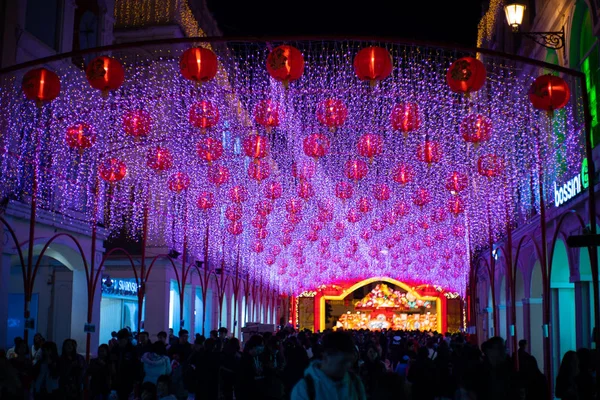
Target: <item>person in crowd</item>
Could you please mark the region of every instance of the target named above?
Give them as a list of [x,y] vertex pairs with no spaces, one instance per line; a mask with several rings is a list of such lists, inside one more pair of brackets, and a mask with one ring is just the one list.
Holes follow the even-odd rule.
[[281,350],[281,344],[277,336],[269,335],[263,335],[266,344],[262,359],[265,376],[265,399],[275,400],[276,399],[282,399],[284,395],[284,382],[282,378],[283,369],[285,364],[283,353]]
[[14,346],[10,348],[6,351],[6,358],[10,360],[10,359],[18,357],[17,356],[16,351],[19,343],[23,342],[23,338],[19,337],[15,337],[13,341]]
[[224,400],[233,400],[234,396],[234,392],[236,375],[239,371],[241,358],[240,347],[240,341],[236,338],[230,338],[227,342],[220,358],[220,384],[221,390]]
[[8,360],[14,369],[17,371],[20,383],[20,399],[29,399],[32,382],[33,363],[29,357],[29,348],[26,342],[20,338],[16,338],[21,340],[15,340],[15,352],[13,357]]
[[556,380],[555,393],[556,397],[562,400],[580,400],[578,393],[580,392],[577,384],[577,378],[580,374],[578,354],[573,351],[567,351],[563,357]]
[[228,339],[227,335],[228,331],[226,327],[220,327],[218,331],[218,351],[223,351],[225,347],[225,345]]
[[423,400],[433,400],[435,393],[435,384],[432,380],[435,376],[435,364],[429,357],[429,351],[427,347],[419,347],[416,360],[410,365],[408,372],[407,379],[411,384],[413,397]]
[[59,380],[60,374],[58,350],[56,344],[50,341],[44,341],[40,348],[40,356],[39,360],[34,366],[33,372],[34,384],[34,400],[57,400],[62,399],[59,388]]
[[178,343],[179,342],[179,338],[176,336],[174,334],[173,328],[169,328],[169,335],[168,339],[169,341],[169,345],[172,346]]
[[118,334],[116,331],[112,331],[111,334],[111,338],[108,343],[109,349],[110,350],[112,350],[112,348],[118,345],[118,340],[117,338]]
[[349,372],[352,365],[355,361],[355,346],[350,335],[340,330],[323,335],[323,347],[322,360],[314,360],[306,371],[304,378],[295,385],[291,395],[291,400],[303,400],[307,399],[324,400],[366,400],[366,394],[363,384],[355,374]]
[[399,363],[397,365],[395,369],[395,373],[400,376],[402,380],[406,380],[410,358],[408,355],[404,355],[401,359]]
[[33,365],[35,365],[41,358],[42,353],[41,348],[43,344],[45,341],[44,337],[39,333],[34,334],[33,343],[31,350],[31,357]]
[[212,340],[218,341],[219,337],[218,336],[218,331],[216,330],[211,330],[209,334],[209,338],[214,339]]
[[265,384],[264,366],[262,359],[262,355],[265,349],[263,337],[259,335],[253,335],[244,346],[244,350],[240,362],[240,369],[237,378],[235,396],[237,400],[253,399],[264,398]]
[[161,375],[157,380],[157,384],[156,388],[157,392],[157,399],[162,400],[177,400],[177,398],[170,392],[171,382],[169,375]]
[[584,348],[577,349],[577,355],[579,363],[579,373],[575,378],[578,390],[579,399],[596,399],[597,393],[596,389],[595,374],[594,376],[595,370],[593,360],[593,353],[590,349]]
[[386,371],[386,367],[380,357],[377,347],[373,342],[366,346],[368,347],[363,358],[363,362],[360,368],[360,376],[365,387],[365,390],[369,399],[374,399],[373,395],[381,377]]
[[178,354],[178,359],[180,364],[186,364],[189,357],[192,352],[192,346],[189,342],[189,332],[183,328],[179,333],[178,341],[176,343],[172,343],[169,350],[169,354],[172,359],[175,354]]
[[139,382],[140,378],[141,365],[137,357],[136,351],[131,342],[129,332],[125,329],[118,331],[118,345],[111,350],[110,358],[114,374],[114,378],[112,382],[112,387],[117,393],[119,400],[127,400],[135,385]]
[[158,378],[162,375],[171,375],[171,362],[169,358],[166,354],[166,349],[164,343],[158,341],[152,344],[151,351],[144,353],[141,359],[143,366],[144,375],[143,382],[151,382],[156,385]]
[[59,361],[59,368],[60,372],[59,385],[63,399],[78,399],[81,397],[83,388],[83,379],[86,369],[84,357],[77,353],[77,344],[75,340],[71,339],[66,339],[63,343],[61,355]]
[[157,340],[163,343],[164,344],[166,349],[169,350],[170,348],[167,332],[162,331],[157,334]]
[[152,342],[150,341],[148,332],[143,331],[138,334],[138,342],[136,346],[136,351],[138,358],[140,358],[147,352],[152,351]]
[[98,347],[97,357],[92,359],[86,373],[90,378],[90,395],[92,400],[108,400],[111,390],[111,378],[112,370],[109,355],[110,350],[108,344],[103,344]]
[[519,387],[517,378],[514,374],[513,366],[506,353],[505,340],[497,336],[490,339],[482,345],[482,349],[484,356],[483,362],[477,373],[477,399],[504,400],[510,400],[519,398]]
[[141,387],[139,400],[156,400],[157,398],[157,389],[156,385],[151,382],[144,382]]
[[6,353],[0,348],[0,399],[17,400],[25,399],[29,400],[31,397],[25,397],[21,388],[20,381],[17,370],[13,367],[8,359],[7,360]]
[[[308,354],[304,347],[299,342],[298,337],[292,336],[285,341],[284,348],[284,357],[286,361],[283,373],[285,389],[286,393],[291,393],[292,390],[296,383],[302,379],[305,371],[309,364],[309,359]],[[308,342],[308,338],[304,339]]]
[[217,341],[210,338],[204,341],[204,349],[201,354],[194,358],[192,366],[196,375],[196,383],[195,390],[196,398],[200,398],[208,400],[217,400],[219,397],[219,385],[220,353],[216,352]]
[[524,357],[519,356],[520,360],[522,358],[524,362],[519,361],[519,371],[518,373],[521,389],[525,394],[525,398],[528,400],[544,400],[548,399],[548,389],[546,377],[540,370],[538,366],[537,361],[534,356]]

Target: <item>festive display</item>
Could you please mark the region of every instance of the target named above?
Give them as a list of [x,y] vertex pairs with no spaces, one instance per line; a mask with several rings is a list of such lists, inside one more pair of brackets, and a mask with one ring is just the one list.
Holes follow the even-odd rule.
[[137,140],[147,136],[150,132],[152,127],[152,118],[149,113],[143,110],[132,110],[125,113],[123,117],[123,128],[125,133],[133,137]]
[[92,127],[85,123],[79,123],[72,126],[67,129],[65,140],[67,144],[70,148],[77,149],[81,154],[84,150],[89,148],[93,146],[96,141],[96,134]]
[[219,121],[220,116],[218,108],[209,101],[204,100],[194,104],[190,107],[189,114],[189,121],[192,126],[205,130],[212,127],[216,125]]
[[378,81],[385,79],[391,74],[393,68],[391,55],[387,50],[381,47],[374,46],[361,49],[356,55],[354,59],[354,69],[357,77],[361,80],[369,80],[372,86]]
[[271,77],[283,83],[286,88],[290,82],[297,80],[302,76],[304,69],[304,59],[301,52],[295,47],[287,45],[282,45],[273,49],[269,54],[266,61],[267,69]]
[[60,94],[60,81],[57,75],[53,72],[44,68],[40,68],[38,69],[32,69],[25,74],[22,80],[22,90],[28,100],[34,100],[37,106],[41,106],[45,102],[49,102],[55,99]]
[[394,106],[391,113],[390,117],[392,128],[397,131],[401,131],[405,134],[417,130],[421,127],[421,119],[419,113],[419,108],[417,103],[402,103]]
[[528,95],[533,106],[537,109],[544,110],[551,113],[555,110],[563,108],[568,102],[570,98],[570,90],[565,80],[557,76],[547,74],[539,77],[532,83]]
[[173,163],[173,158],[171,153],[168,148],[160,147],[152,148],[148,151],[147,157],[147,161],[146,163],[148,167],[158,172],[166,171],[172,167]]
[[303,142],[303,148],[304,152],[307,156],[312,157],[316,159],[323,157],[328,154],[330,146],[329,139],[324,134],[315,133],[305,138]]
[[348,114],[347,108],[343,101],[335,99],[329,99],[322,101],[318,104],[316,112],[317,118],[319,122],[333,130],[343,125],[347,118]]
[[463,57],[452,63],[447,72],[446,76],[446,80],[451,90],[455,92],[468,94],[480,90],[485,83],[487,73],[484,64],[476,58],[470,57]]
[[123,84],[124,78],[124,69],[118,60],[105,56],[101,56],[92,60],[88,65],[86,69],[86,78],[92,87],[101,91],[105,97],[109,91],[118,89]]
[[99,175],[101,179],[112,184],[121,181],[125,177],[127,173],[127,169],[125,163],[115,158],[110,158],[105,160],[99,164],[98,169]]
[[460,129],[463,139],[467,142],[478,144],[482,142],[487,141],[490,139],[492,131],[491,119],[479,114],[471,114],[465,118],[461,124]]
[[200,47],[196,47],[187,50],[181,55],[179,63],[180,71],[183,77],[189,80],[199,83],[207,82],[214,78],[217,72],[218,62],[216,55],[209,49]]

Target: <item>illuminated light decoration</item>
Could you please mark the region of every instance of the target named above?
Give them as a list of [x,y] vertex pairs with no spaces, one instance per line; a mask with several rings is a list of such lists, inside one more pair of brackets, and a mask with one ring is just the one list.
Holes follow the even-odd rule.
[[268,133],[270,133],[272,129],[280,125],[280,109],[278,104],[268,99],[264,99],[257,103],[254,109],[254,118],[257,123],[265,128]]
[[420,161],[425,162],[429,165],[440,162],[442,158],[442,152],[440,143],[428,140],[423,143],[418,145],[417,150],[417,157]]
[[381,202],[389,200],[391,195],[391,190],[389,186],[387,184],[383,183],[378,183],[373,186],[373,194],[375,199]]
[[333,220],[334,215],[332,211],[328,210],[320,209],[318,213],[318,220],[323,223],[330,222]]
[[298,187],[298,191],[297,193],[299,197],[305,200],[307,200],[311,198],[315,195],[315,192],[311,183],[307,181],[301,181]]
[[374,234],[373,233],[369,228],[365,228],[361,231],[360,236],[360,238],[367,242],[372,238]]
[[469,143],[473,143],[477,145],[483,142],[490,140],[492,133],[492,121],[487,117],[480,114],[472,114],[465,117],[460,126],[460,132],[464,140]]
[[185,190],[189,188],[191,181],[190,177],[187,173],[183,172],[177,172],[169,177],[168,184],[168,188],[173,192],[178,194]]
[[188,114],[188,119],[191,125],[196,128],[200,128],[202,133],[205,133],[207,129],[211,128],[218,124],[220,117],[219,109],[209,101],[204,100],[191,105]]
[[127,175],[127,171],[126,164],[122,161],[116,158],[108,158],[99,164],[98,168],[98,172],[101,179],[111,184],[121,181]]
[[237,203],[242,203],[247,201],[249,196],[249,193],[245,186],[237,185],[232,187],[231,187],[229,191],[229,197],[232,202]]
[[456,195],[448,201],[448,208],[449,212],[455,216],[455,217],[463,213],[465,209],[464,203],[462,199]]
[[365,134],[360,137],[357,146],[358,154],[364,157],[369,158],[369,163],[372,163],[374,157],[383,154],[383,136],[376,134]]
[[313,230],[312,230],[307,233],[306,238],[308,241],[313,242],[317,241],[319,238],[318,232]]
[[299,213],[290,213],[288,214],[287,214],[286,218],[289,223],[295,225],[299,224],[302,220],[302,215]]
[[417,188],[413,196],[413,203],[421,208],[430,203],[432,199],[431,196],[430,191],[425,188]]
[[94,130],[91,126],[86,123],[78,123],[67,128],[65,139],[66,143],[70,148],[78,150],[79,154],[82,154],[85,149],[89,149],[95,144],[97,136]]
[[348,211],[347,216],[347,220],[352,223],[356,223],[360,221],[362,218],[362,213],[358,210],[353,208],[349,210]]
[[327,99],[322,101],[317,105],[316,114],[318,121],[323,125],[327,126],[330,130],[334,130],[344,124],[347,118],[348,114],[347,108],[343,101],[335,99]]
[[292,163],[291,171],[293,177],[300,180],[300,181],[307,180],[311,179],[314,175],[316,171],[316,164],[310,159],[307,160],[303,160],[297,164],[296,162]]
[[45,103],[50,102],[59,96],[61,86],[59,77],[53,72],[44,68],[39,68],[28,71],[23,77],[21,86],[25,97],[29,100],[35,101],[37,106],[40,107]]
[[277,256],[282,252],[282,251],[281,247],[277,245],[273,245],[273,247],[271,249],[271,254],[276,257]]
[[378,232],[382,231],[386,226],[383,221],[379,218],[373,218],[371,222],[371,229],[372,227],[373,231]]
[[259,183],[268,178],[269,178],[271,170],[269,162],[264,160],[256,160],[256,162],[249,165],[248,170],[248,176],[253,179],[259,182]]
[[197,201],[198,208],[199,208],[204,211],[208,211],[208,210],[213,208],[214,206],[215,201],[214,200],[214,195],[210,192],[204,191],[199,194]]
[[273,205],[271,201],[264,199],[266,200],[262,200],[257,203],[256,202],[255,208],[257,213],[263,216],[266,216],[270,214],[273,210]]
[[132,136],[136,141],[147,136],[150,132],[152,128],[152,118],[149,113],[143,110],[131,110],[126,112],[123,116],[123,128],[126,134]]
[[120,62],[114,58],[104,56],[100,56],[91,61],[86,68],[86,77],[92,88],[96,89],[101,91],[103,96],[106,97],[109,91],[118,89],[124,83],[124,69]]
[[226,208],[225,212],[225,216],[228,220],[232,221],[236,221],[240,220],[243,216],[243,209],[241,205],[236,203],[232,204],[229,204]]
[[330,146],[330,142],[326,135],[318,133],[314,133],[304,138],[303,143],[303,150],[306,155],[315,159],[316,161],[317,159],[323,157],[329,153]]
[[483,63],[477,59],[472,57],[463,57],[453,62],[449,68],[446,75],[446,80],[448,85],[453,92],[459,93],[463,93],[468,95],[479,90],[484,86],[487,72]]
[[284,87],[287,88],[289,83],[299,79],[302,75],[304,71],[304,58],[301,52],[295,47],[287,45],[280,45],[272,50],[269,54],[266,61],[266,67],[269,74],[272,78],[283,83]]
[[209,182],[213,183],[218,187],[228,182],[230,178],[230,170],[225,166],[220,165],[214,166],[209,167],[208,174],[208,178]]
[[286,210],[291,214],[296,214],[301,212],[304,204],[300,199],[295,198],[291,198],[290,197],[286,203]]
[[490,178],[496,177],[502,174],[504,170],[504,160],[500,156],[493,154],[486,154],[479,157],[477,164],[477,169],[480,175]]
[[215,161],[216,161],[222,157],[224,151],[222,142],[220,140],[214,139],[211,137],[205,137],[200,140],[197,144],[196,150],[198,155],[202,160],[207,161],[210,166]]
[[265,240],[268,236],[269,233],[268,230],[264,229],[258,229],[256,232],[256,237],[261,240]]
[[465,228],[464,224],[461,224],[457,223],[452,226],[452,232],[453,236],[460,238],[463,238],[465,234]]
[[548,74],[537,77],[531,86],[528,95],[530,101],[534,108],[546,111],[550,117],[555,110],[565,107],[568,103],[570,98],[570,88],[565,80],[558,76]]
[[431,221],[436,223],[440,223],[445,221],[447,217],[446,211],[443,207],[439,207],[434,209],[431,216]]
[[401,231],[399,229],[392,234],[392,238],[397,242],[399,242],[403,239],[403,235]]
[[231,221],[227,228],[228,233],[232,235],[237,236],[243,233],[244,229],[243,230],[243,225],[241,221]]
[[312,220],[311,220],[309,225],[311,229],[315,231],[319,231],[323,229],[323,225],[318,219],[314,219]]
[[384,213],[383,217],[383,221],[388,224],[390,225],[394,225],[397,223],[398,219],[398,217],[395,211],[393,210],[388,210]]
[[216,75],[218,68],[218,62],[217,57],[214,52],[209,49],[201,47],[195,47],[187,50],[181,55],[179,63],[180,71],[184,78],[199,83],[205,83],[213,79]]
[[356,182],[365,178],[368,172],[368,168],[367,163],[359,159],[347,160],[344,167],[346,177]]
[[351,199],[354,193],[353,186],[347,182],[343,181],[341,181],[336,184],[335,191],[335,196],[343,201]]
[[392,238],[394,237],[387,237],[385,240],[384,244],[386,248],[391,249],[396,246],[396,241]]
[[255,240],[251,246],[251,250],[256,253],[262,253],[264,250],[264,245],[262,241],[258,240]]
[[426,235],[423,242],[424,242],[425,246],[430,248],[434,246],[435,244],[434,238],[432,236],[428,235]]
[[253,218],[251,222],[252,226],[257,229],[263,229],[267,227],[268,222],[267,218],[259,214],[258,214],[253,217]]
[[358,210],[362,213],[367,213],[371,211],[372,209],[372,205],[371,200],[367,197],[361,197],[358,201]]
[[419,107],[417,103],[401,103],[394,106],[390,115],[390,120],[393,130],[402,132],[406,136],[407,133],[418,130],[421,126],[421,120],[419,112]]
[[399,163],[394,166],[392,173],[392,177],[395,182],[405,185],[410,182],[414,179],[415,173],[414,168],[409,164],[403,163]]
[[459,193],[460,192],[467,188],[468,182],[468,177],[462,173],[457,171],[453,171],[447,178],[445,188],[453,194]]
[[264,187],[265,197],[270,200],[274,201],[278,199],[282,196],[283,190],[281,183],[280,183],[276,181],[272,181],[274,182],[270,182]]
[[424,230],[425,230],[429,229],[430,225],[430,221],[428,217],[427,216],[422,214],[422,215],[419,216],[417,220],[417,225]]
[[158,146],[154,148],[149,149],[146,159],[146,165],[151,169],[157,172],[162,172],[168,170],[172,167],[173,163],[173,158],[171,153],[168,148]]
[[381,47],[374,46],[361,49],[354,58],[354,71],[357,77],[362,81],[370,81],[370,85],[373,86],[378,82],[386,78],[391,74],[393,66],[392,58],[388,50]]
[[263,136],[259,135],[250,135],[245,138],[243,142],[243,147],[245,154],[249,157],[253,159],[261,159],[265,157],[269,154],[269,142],[267,138]]

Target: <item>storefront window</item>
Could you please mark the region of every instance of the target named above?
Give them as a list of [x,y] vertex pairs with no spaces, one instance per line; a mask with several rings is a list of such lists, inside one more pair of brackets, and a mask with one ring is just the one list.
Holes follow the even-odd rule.
[[[132,332],[136,332],[140,329],[137,325],[138,315],[138,311],[137,284],[135,279],[113,279],[109,280],[102,278],[102,292],[99,334],[100,332],[100,342],[105,343],[111,339],[111,332],[117,332],[121,329],[129,327]],[[144,317],[145,300],[142,309],[142,321]]]

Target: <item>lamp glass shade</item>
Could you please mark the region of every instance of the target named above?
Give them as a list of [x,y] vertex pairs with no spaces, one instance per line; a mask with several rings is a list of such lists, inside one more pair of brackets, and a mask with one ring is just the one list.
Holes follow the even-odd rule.
[[522,4],[513,3],[507,5],[504,7],[506,16],[507,22],[513,29],[517,30],[522,23],[526,6]]

